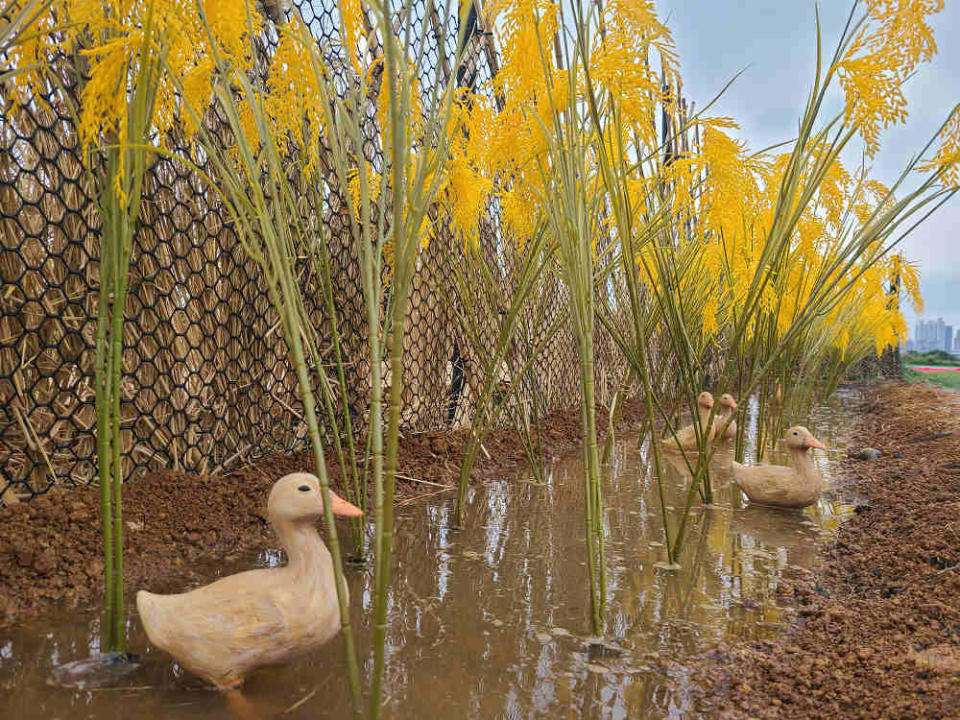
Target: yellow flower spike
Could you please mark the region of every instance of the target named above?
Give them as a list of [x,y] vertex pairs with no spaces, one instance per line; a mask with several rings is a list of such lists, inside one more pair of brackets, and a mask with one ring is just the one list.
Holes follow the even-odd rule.
[[537,210],[533,199],[525,193],[521,186],[517,185],[500,192],[501,216],[505,226],[509,231],[520,248],[524,246],[527,239],[532,236],[535,229]]
[[797,305],[796,298],[793,294],[788,294],[783,297],[778,313],[777,320],[777,332],[780,337],[783,337],[793,323]]
[[325,131],[325,110],[322,106],[322,93],[313,69],[315,47],[305,26],[297,19],[281,27],[280,39],[275,52],[267,84],[268,93],[265,98],[265,108],[273,123],[276,137],[282,141],[286,151],[292,153],[298,149],[304,151],[306,162],[303,167],[305,177],[309,179],[316,170],[319,162],[319,147]]
[[248,102],[244,98],[239,98],[239,117],[241,130],[246,141],[252,151],[256,152],[260,146],[260,140],[259,133],[253,111]]
[[359,58],[360,48],[360,41],[364,27],[361,0],[339,0],[339,5],[342,23],[341,39],[351,64],[358,75],[363,75]]
[[770,314],[775,309],[777,302],[777,293],[772,283],[768,283],[761,294],[758,302],[763,311]]
[[125,177],[124,146],[121,142],[120,152],[117,153],[118,158],[116,175],[113,179],[115,194],[121,207],[126,205],[127,201],[127,195],[124,186]]
[[[359,222],[360,218],[360,208],[362,197],[359,169],[353,168],[347,171],[347,190],[350,197],[351,206],[355,220]],[[370,202],[375,203],[378,201],[381,189],[381,176],[371,170],[367,163],[362,164],[366,176],[365,180],[367,185]]]
[[[209,56],[205,56],[200,59],[199,63],[185,74],[183,80],[183,90],[184,98],[198,115],[202,114],[206,108],[210,100],[212,92],[212,74],[214,67],[213,60]],[[196,123],[191,113],[184,111],[181,115],[185,131],[188,136],[192,136],[197,130]]]
[[82,91],[79,133],[84,143],[95,143],[101,131],[115,131],[126,112],[126,94],[128,70],[132,56],[137,52],[142,41],[142,34],[138,32],[114,38],[97,47],[82,51],[81,54],[91,59],[93,67],[89,80]]
[[903,84],[921,62],[928,62],[937,50],[932,29],[927,22],[928,17],[943,9],[943,0],[865,0],[867,21],[836,66],[845,97],[847,119],[860,133],[865,143],[867,155],[873,157],[878,150],[881,131],[907,119],[906,100],[902,90]]
[[942,181],[944,185],[955,188],[960,186],[960,106],[956,106],[939,135],[940,145],[935,155],[918,167],[922,171],[943,171]]
[[232,61],[239,64],[249,51],[247,35],[247,27],[251,27],[255,37],[262,31],[262,15],[246,0],[207,0],[203,5],[211,32],[221,51]]
[[718,321],[719,305],[716,298],[710,297],[704,306],[703,315],[702,330],[703,336],[710,336],[715,335],[719,327]]
[[493,189],[493,182],[482,175],[471,163],[467,156],[462,152],[464,144],[460,143],[460,150],[448,161],[447,172],[448,209],[453,226],[462,236],[465,246],[476,247],[479,242],[479,222],[485,210],[487,199]]
[[851,177],[844,168],[840,160],[834,160],[829,167],[819,188],[818,188],[822,209],[827,223],[836,228],[840,226],[845,209],[848,194],[852,181]]

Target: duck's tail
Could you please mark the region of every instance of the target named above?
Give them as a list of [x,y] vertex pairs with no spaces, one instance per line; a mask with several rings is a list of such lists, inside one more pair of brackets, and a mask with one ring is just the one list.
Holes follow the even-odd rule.
[[138,611],[141,615],[149,614],[155,606],[154,602],[155,594],[143,590],[139,590],[136,595],[136,604]]
[[161,596],[142,590],[136,594],[136,606],[146,633],[151,643],[159,647],[163,647],[161,611],[158,602]]

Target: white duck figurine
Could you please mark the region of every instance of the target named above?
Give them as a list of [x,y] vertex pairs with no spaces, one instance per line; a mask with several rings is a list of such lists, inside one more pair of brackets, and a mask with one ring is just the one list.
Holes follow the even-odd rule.
[[[725,393],[720,397],[719,402],[720,408],[715,419],[715,427],[714,434],[717,434],[725,425],[730,417],[734,414],[738,407],[736,402],[731,394]],[[737,432],[737,423],[733,419],[727,426],[719,440],[724,440],[735,439]]]
[[[270,491],[267,509],[269,518],[288,556],[286,567],[258,569],[235,574],[189,592],[172,595],[159,595],[140,590],[137,595],[137,607],[150,642],[172,655],[185,668],[224,690],[238,688],[250,673],[263,666],[283,663],[314,651],[335,636],[341,627],[332,557],[314,525],[324,512],[318,478],[308,473],[292,473],[278,480]],[[331,492],[333,514],[355,518],[363,514],[360,509]]]
[[732,461],[732,475],[735,482],[753,503],[790,508],[804,508],[816,502],[824,488],[824,483],[807,452],[812,448],[827,449],[806,427],[796,426],[788,430],[785,437],[785,444],[790,453],[793,467],[768,465],[748,466]]
[[[669,436],[663,441],[667,448],[677,450],[696,451],[698,448],[696,430],[693,423],[678,430],[675,437]],[[712,440],[714,428],[709,423],[711,412],[714,405],[714,399],[711,393],[705,391],[698,394],[697,403],[701,430],[708,434],[707,440]]]

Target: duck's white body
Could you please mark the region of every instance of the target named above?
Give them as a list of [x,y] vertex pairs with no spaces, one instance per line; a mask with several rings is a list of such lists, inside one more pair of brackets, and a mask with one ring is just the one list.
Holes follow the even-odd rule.
[[[664,446],[671,450],[694,451],[698,449],[696,428],[691,424],[677,431],[675,437],[671,435],[663,440]],[[698,415],[702,432],[707,433],[707,441],[712,441],[715,429],[710,422],[710,418],[714,401],[711,393],[703,392],[698,398]]]
[[[317,518],[291,518],[271,513],[271,519],[290,560],[286,567],[241,572],[189,592],[172,595],[159,595],[144,591],[137,593],[137,607],[150,641],[170,654],[188,670],[223,689],[235,687],[250,673],[261,667],[287,662],[312,652],[328,642],[340,629],[340,616],[332,558],[312,522]],[[311,484],[311,493],[320,494]]]
[[790,508],[802,508],[812,505],[817,501],[825,486],[820,473],[816,470],[808,451],[812,447],[825,448],[804,428],[798,427],[789,429],[787,437],[787,448],[791,455],[792,467],[767,465],[747,466],[734,461],[731,466],[733,479],[752,502],[762,504]]

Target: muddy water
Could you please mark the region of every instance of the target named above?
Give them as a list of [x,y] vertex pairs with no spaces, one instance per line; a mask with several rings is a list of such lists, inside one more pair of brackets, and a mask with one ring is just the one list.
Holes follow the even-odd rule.
[[[494,481],[471,491],[467,530],[452,529],[452,495],[442,493],[398,507],[393,588],[390,602],[385,718],[670,718],[687,716],[694,709],[687,676],[691,665],[725,639],[768,637],[784,624],[792,598],[777,592],[816,563],[819,546],[850,509],[841,496],[828,492],[817,506],[801,513],[746,506],[724,470],[730,455],[718,455],[714,476],[717,489],[714,507],[694,509],[680,571],[666,572],[654,566],[665,558],[659,503],[647,451],[629,438],[621,441],[604,486],[607,563],[606,638],[622,650],[617,657],[591,655],[586,649],[589,607],[583,525],[582,463],[575,457],[556,461],[542,486],[523,476]],[[224,697],[191,678],[161,652],[150,648],[134,611],[128,622],[131,652],[141,653],[141,667],[103,687],[79,690],[48,686],[52,666],[90,655],[98,649],[98,619],[66,616],[43,626],[0,631],[0,718],[224,718],[240,716]],[[348,718],[349,702],[343,672],[342,648],[339,638],[314,656],[292,665],[261,671],[245,687],[248,717]],[[815,411],[808,424],[832,450],[816,459],[829,480],[832,456],[843,455],[842,428],[847,417],[842,399]],[[349,577],[359,648],[371,648],[372,574],[353,569]],[[681,462],[666,466],[664,482],[674,528],[679,521],[688,482]],[[281,563],[283,554],[275,551],[244,559],[234,567],[210,567],[209,578],[254,566]],[[785,455],[775,453],[769,461],[786,463]],[[373,663],[364,655],[365,671]]]

